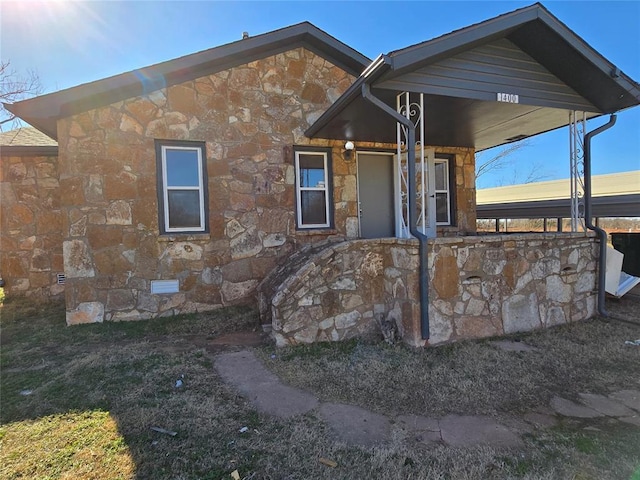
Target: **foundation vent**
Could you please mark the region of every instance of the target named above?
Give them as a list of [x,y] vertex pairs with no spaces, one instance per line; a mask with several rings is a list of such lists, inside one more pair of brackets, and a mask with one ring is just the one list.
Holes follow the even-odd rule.
[[162,294],[175,293],[179,292],[179,280],[175,279],[176,280],[151,280],[151,294]]
[[58,285],[65,285],[65,282],[66,278],[64,273],[58,273],[56,276]]

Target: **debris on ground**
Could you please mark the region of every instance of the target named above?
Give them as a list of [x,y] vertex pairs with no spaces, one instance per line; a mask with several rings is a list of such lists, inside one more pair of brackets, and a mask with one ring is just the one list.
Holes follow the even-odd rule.
[[240,480],[240,476],[238,470],[233,470],[235,471],[231,472],[231,476],[233,480]]
[[332,468],[336,468],[338,465],[338,463],[332,460],[323,457],[319,457],[319,462],[323,464]]
[[636,339],[638,340],[632,341],[628,340],[624,342],[626,346],[627,345],[640,346],[640,339]]
[[245,426],[243,427],[238,431],[241,433],[245,433],[249,430],[248,427]]
[[176,436],[177,434],[177,432],[164,429],[165,428],[157,427],[150,427],[150,429],[159,433],[160,433],[172,436]]
[[184,382],[183,383],[184,375],[181,375],[181,378],[176,381],[175,384],[175,388],[181,388],[183,386]]
[[24,396],[28,396],[32,394],[33,392],[32,390],[26,389],[21,391],[20,390],[20,395]]

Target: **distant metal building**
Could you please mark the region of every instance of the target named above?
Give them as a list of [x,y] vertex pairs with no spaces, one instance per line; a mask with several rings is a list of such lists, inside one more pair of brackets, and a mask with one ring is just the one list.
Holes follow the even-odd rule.
[[[558,180],[483,189],[477,190],[477,218],[498,220],[505,219],[571,219],[571,195],[569,179]],[[593,176],[592,180],[593,190],[593,214],[595,218],[612,217],[640,217],[640,170],[626,172]]]

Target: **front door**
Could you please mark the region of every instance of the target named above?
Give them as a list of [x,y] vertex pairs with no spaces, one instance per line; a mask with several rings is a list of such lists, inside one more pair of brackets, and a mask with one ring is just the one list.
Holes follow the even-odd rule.
[[387,153],[358,153],[357,157],[360,234],[361,238],[379,238],[395,236],[394,196],[394,155]]

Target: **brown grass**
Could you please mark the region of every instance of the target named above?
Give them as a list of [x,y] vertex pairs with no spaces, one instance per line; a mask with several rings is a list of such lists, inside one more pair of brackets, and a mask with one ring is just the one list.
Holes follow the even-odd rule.
[[3,429],[2,447],[3,451],[0,472],[1,478],[13,478],[18,474],[24,478],[57,478],[66,479],[89,478],[111,478],[115,479],[134,478],[135,464],[127,446],[119,432],[117,424],[106,411],[94,411],[72,412],[42,417],[36,420],[15,422],[9,427]]
[[[523,413],[548,404],[554,394],[576,399],[579,392],[608,393],[617,389],[640,388],[640,349],[625,345],[624,341],[640,337],[640,327],[614,321],[594,320],[512,337],[539,349],[534,352],[508,352],[495,347],[487,340],[461,342],[429,349],[413,350],[401,346],[391,347],[354,341],[340,344],[319,344],[274,351],[276,359],[263,355],[264,362],[290,384],[312,391],[325,400],[336,399],[385,413],[411,413],[430,416],[442,416],[448,413],[497,415],[503,413]],[[627,305],[630,301],[618,303],[627,309],[638,308]]]
[[[314,412],[285,421],[262,416],[249,403],[221,381],[213,367],[214,357],[192,337],[210,338],[233,329],[254,327],[255,313],[244,310],[225,310],[210,314],[142,322],[64,327],[64,309],[59,305],[40,306],[11,301],[0,308],[1,339],[0,478],[149,479],[229,479],[236,468],[244,479],[476,479],[480,478],[569,479],[628,479],[640,465],[640,428],[600,419],[591,422],[567,421],[548,431],[535,431],[524,436],[525,446],[512,451],[485,447],[453,448],[443,445],[425,446],[398,432],[388,446],[368,449],[348,446],[336,441]],[[410,413],[438,416],[448,413],[483,413],[514,421],[524,411],[546,406],[553,393],[571,398],[579,392],[605,393],[620,388],[639,388],[640,348],[622,345],[625,339],[640,338],[640,329],[623,323],[592,321],[520,337],[541,350],[529,354],[498,351],[487,342],[469,342],[421,351],[357,342],[276,350],[269,346],[257,350],[267,365],[290,383],[312,391],[325,400],[351,402],[383,413]],[[178,432],[175,437],[151,431],[152,426]],[[336,469],[319,462],[320,456],[338,462]],[[183,379],[184,387],[174,388],[177,378]],[[238,432],[242,426],[250,427],[247,433]],[[583,430],[588,425],[599,430]]]

